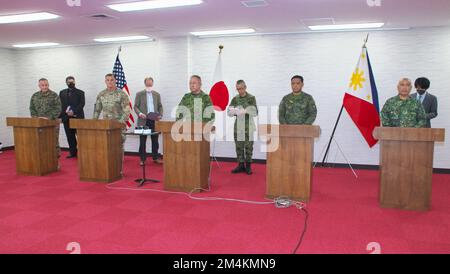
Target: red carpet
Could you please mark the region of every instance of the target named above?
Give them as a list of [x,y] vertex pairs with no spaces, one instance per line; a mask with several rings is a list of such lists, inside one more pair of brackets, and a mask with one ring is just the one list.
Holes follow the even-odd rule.
[[[143,190],[123,190],[109,189],[103,184],[82,182],[78,180],[76,159],[67,160],[62,156],[61,171],[45,177],[29,177],[15,175],[14,151],[0,153],[0,253],[70,253],[66,249],[67,243],[74,242],[80,243],[81,253],[292,253],[303,229],[305,214],[296,208],[278,209],[271,205],[255,205],[224,201],[195,201],[184,195],[161,193]],[[298,253],[370,253],[365,249],[370,242],[379,242],[382,253],[450,253],[450,175],[434,175],[433,187],[432,210],[428,212],[412,212],[379,208],[377,200],[378,182],[378,171],[357,170],[360,179],[355,179],[348,169],[318,169],[314,171],[312,200],[307,207],[309,214],[308,228]],[[220,163],[220,169],[214,164],[212,175],[212,192],[194,195],[198,197],[213,196],[264,201],[265,181],[265,166],[254,164],[254,176],[229,174],[234,163]],[[125,176],[115,187],[136,188],[133,180],[141,176],[138,157],[126,157]],[[163,179],[162,167],[151,164],[148,168],[150,178]],[[149,185],[143,188],[161,189],[163,184]]]

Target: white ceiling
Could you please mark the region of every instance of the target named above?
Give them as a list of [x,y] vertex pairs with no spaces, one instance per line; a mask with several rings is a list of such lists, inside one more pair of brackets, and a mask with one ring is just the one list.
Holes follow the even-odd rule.
[[[267,0],[268,6],[256,8],[247,8],[242,5],[240,0],[204,0],[203,4],[195,6],[124,13],[116,12],[104,6],[108,4],[130,2],[126,0],[81,0],[81,7],[70,7],[65,0],[0,0],[0,15],[46,11],[58,14],[63,17],[56,20],[29,23],[9,24],[0,25],[0,47],[10,47],[13,43],[56,42],[66,45],[95,43],[91,40],[97,37],[135,35],[148,35],[157,39],[161,37],[188,35],[190,31],[215,30],[237,28],[255,28],[258,33],[289,32],[299,32],[308,31],[304,22],[309,23],[311,19],[324,18],[332,18],[336,24],[347,23],[385,22],[387,28],[405,28],[440,26],[450,25],[450,0],[381,0],[381,7],[371,7],[367,4],[367,0]],[[100,21],[89,18],[87,16],[100,13],[107,14],[116,18],[110,20]]]

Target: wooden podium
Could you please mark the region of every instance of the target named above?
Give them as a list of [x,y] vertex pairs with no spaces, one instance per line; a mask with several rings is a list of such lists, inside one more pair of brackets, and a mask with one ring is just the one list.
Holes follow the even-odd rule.
[[314,139],[320,136],[320,126],[298,125],[259,125],[259,134],[268,138],[267,166],[266,183],[266,197],[272,199],[282,196],[287,197],[293,200],[308,202],[310,198],[312,178],[312,168],[314,144]]
[[[184,123],[184,127],[177,128],[172,133],[172,128],[175,122],[159,121],[156,124],[155,130],[162,133],[163,139],[164,175],[164,189],[187,192],[193,191],[198,192],[202,189],[208,189],[208,180],[210,168],[210,153],[209,130],[205,127],[206,123],[192,123],[190,122]],[[203,135],[204,128],[208,133]],[[176,140],[182,137],[184,137],[184,140]]]
[[70,128],[77,129],[78,147],[78,161],[80,180],[84,181],[88,181],[109,183],[121,179],[122,160],[123,154],[121,133],[125,125],[114,120],[96,120],[70,119]]
[[429,210],[431,202],[431,194],[433,166],[434,142],[443,142],[445,138],[445,129],[417,128],[403,128],[377,127],[374,132],[374,137],[379,140],[381,145],[380,152],[380,183],[379,198],[380,206],[384,208],[396,208],[408,210]]
[[13,126],[16,163],[16,170],[18,174],[26,175],[41,176],[57,171],[58,165],[56,146],[56,132],[55,128],[59,126],[59,121],[42,119],[43,118],[19,118],[10,117],[6,118],[7,126]]

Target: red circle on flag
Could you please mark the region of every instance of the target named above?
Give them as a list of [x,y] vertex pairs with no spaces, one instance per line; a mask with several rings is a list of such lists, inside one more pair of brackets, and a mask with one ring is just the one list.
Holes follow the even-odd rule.
[[229,99],[229,92],[226,84],[222,81],[215,83],[210,92],[210,97],[215,110],[220,111],[224,111],[228,105]]

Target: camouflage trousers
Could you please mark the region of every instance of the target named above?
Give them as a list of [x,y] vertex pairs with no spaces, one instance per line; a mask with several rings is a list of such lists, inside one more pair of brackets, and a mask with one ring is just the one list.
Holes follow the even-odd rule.
[[253,145],[254,143],[253,138],[250,138],[253,133],[252,131],[248,132],[242,132],[244,134],[237,134],[235,130],[234,138],[236,150],[237,159],[239,163],[250,162],[252,162],[253,150]]
[[239,163],[250,162],[252,162],[253,150],[253,146],[254,142],[252,141],[235,141],[236,150],[237,158]]

